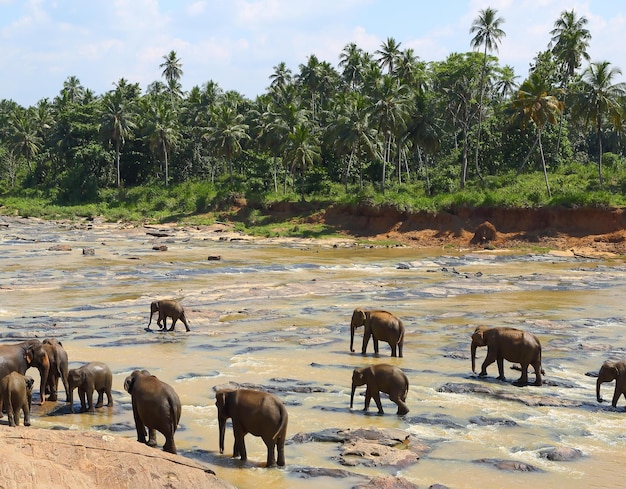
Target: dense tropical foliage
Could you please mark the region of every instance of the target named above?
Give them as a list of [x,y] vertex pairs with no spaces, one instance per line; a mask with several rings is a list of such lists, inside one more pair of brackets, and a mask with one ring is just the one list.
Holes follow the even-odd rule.
[[[130,189],[140,186],[163,187],[196,183],[208,194],[238,196],[325,195],[331,198],[339,191],[366,198],[392,191],[434,197],[472,188],[495,193],[498,185],[538,172],[545,184],[534,190],[549,198],[595,191],[622,194],[626,186],[620,171],[607,178],[602,168],[619,168],[626,163],[625,131],[626,84],[616,81],[621,71],[606,61],[589,62],[587,51],[591,38],[584,18],[565,10],[555,22],[550,44],[531,61],[529,72],[522,78],[492,54],[505,36],[505,22],[493,8],[482,9],[469,30],[471,52],[455,53],[440,61],[423,60],[391,36],[372,54],[350,42],[338,55],[337,66],[311,55],[293,72],[283,61],[275,66],[266,91],[252,100],[210,81],[187,92],[182,91],[183,64],[174,50],[163,57],[162,77],[143,89],[121,78],[108,93],[97,95],[70,75],[54,100],[42,99],[33,107],[23,107],[11,100],[0,100],[0,190],[5,199],[17,196],[51,196],[57,204],[96,202],[116,189],[118,199],[130,199]],[[207,205],[209,197],[196,196],[196,211]],[[575,188],[565,183],[571,174],[580,174]],[[550,175],[561,175],[551,188]],[[538,196],[530,205],[546,200]]]

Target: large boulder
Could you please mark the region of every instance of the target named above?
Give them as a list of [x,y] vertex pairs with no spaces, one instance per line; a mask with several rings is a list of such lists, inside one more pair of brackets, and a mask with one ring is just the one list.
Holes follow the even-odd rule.
[[7,489],[59,489],[63,488],[82,489],[114,488],[119,489],[183,487],[187,489],[235,489],[231,485],[219,479],[209,467],[194,460],[164,452],[128,438],[124,438],[102,433],[67,430],[60,431],[19,426],[11,428],[3,424],[0,428],[0,452],[2,459],[2,469],[0,473],[0,487]]

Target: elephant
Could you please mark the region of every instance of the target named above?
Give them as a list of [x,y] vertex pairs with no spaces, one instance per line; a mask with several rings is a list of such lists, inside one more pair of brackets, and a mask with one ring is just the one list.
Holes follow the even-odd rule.
[[5,345],[0,345],[0,378],[5,376],[14,371],[24,375],[30,366],[38,369],[40,376],[40,402],[42,405],[45,401],[45,388],[50,368],[50,362],[47,354],[42,344],[39,340],[33,339],[15,344]]
[[353,347],[355,330],[361,326],[365,325],[362,348],[362,354],[365,355],[369,340],[371,335],[373,337],[374,351],[378,355],[379,349],[378,344],[379,340],[389,343],[391,350],[391,356],[396,358],[396,348],[399,357],[403,357],[403,348],[405,328],[401,320],[391,313],[381,310],[363,310],[357,307],[353,312],[350,326],[351,330],[350,351],[355,352]]
[[[179,397],[173,388],[145,370],[135,370],[125,379],[124,388],[131,395],[133,412],[137,434],[137,440],[152,447],[156,447],[156,430],[164,435],[166,440],[163,449],[164,451],[175,454],[177,453],[174,437],[181,415],[181,403]],[[146,427],[148,431],[149,438],[146,442]]]
[[20,410],[24,412],[24,426],[30,426],[30,410],[32,398],[32,392],[34,381],[31,377],[25,376],[18,372],[14,371],[0,379],[0,398],[7,412],[9,426],[14,427],[19,425]]
[[542,362],[541,345],[538,339],[534,334],[518,329],[507,327],[500,327],[488,328],[484,326],[479,326],[472,335],[471,352],[472,372],[475,372],[475,360],[477,346],[488,346],[487,355],[483,363],[479,376],[487,376],[486,368],[496,360],[499,372],[498,380],[505,381],[503,362],[505,359],[511,362],[520,363],[521,367],[521,377],[512,384],[519,386],[524,386],[528,384],[528,368],[531,364],[535,371],[536,380],[534,385],[542,386]]
[[45,338],[42,343],[50,362],[50,368],[46,387],[49,394],[48,401],[57,401],[57,394],[59,377],[61,379],[66,393],[66,402],[69,402],[68,366],[68,356],[61,342],[54,338]]
[[[224,443],[226,420],[232,418],[234,441],[233,457],[240,456],[242,461],[247,461],[247,453],[244,438],[247,433],[261,437],[267,448],[267,454],[266,467],[285,466],[284,446],[286,438],[288,419],[288,414],[284,405],[278,397],[270,393],[249,389],[222,389],[216,391],[216,405],[218,413],[219,429],[219,445],[220,453],[224,453]],[[277,458],[275,459],[274,446],[277,450]]]
[[409,411],[406,402],[409,384],[406,374],[399,368],[395,366],[387,364],[378,364],[367,367],[355,368],[353,372],[350,408],[352,408],[356,387],[367,384],[364,411],[368,410],[371,398],[373,398],[378,408],[378,414],[384,414],[380,397],[380,392],[388,394],[390,400],[398,405],[397,415],[406,415]]
[[112,373],[109,367],[105,363],[99,362],[91,362],[78,368],[69,370],[68,375],[68,386],[69,386],[67,403],[70,403],[70,410],[74,414],[73,395],[74,388],[78,388],[78,393],[81,405],[80,412],[95,411],[93,403],[93,394],[95,390],[98,394],[98,398],[95,407],[99,408],[103,406],[104,395],[106,392],[109,407],[113,405],[113,399],[111,394],[112,384]]
[[[150,326],[152,319],[154,313],[158,311],[157,325],[164,331],[173,331],[177,320],[180,319],[185,326],[187,332],[191,331],[190,330],[184,310],[181,304],[174,300],[160,300],[151,302],[151,311],[149,323],[147,329],[150,330]],[[167,317],[172,317],[172,324],[169,330],[167,329],[166,322]]]
[[603,402],[600,392],[601,384],[607,382],[616,381],[614,393],[612,401],[612,406],[617,408],[617,402],[622,394],[626,397],[626,361],[620,361],[606,360],[600,368],[597,379],[596,388],[596,392],[597,400],[599,403]]

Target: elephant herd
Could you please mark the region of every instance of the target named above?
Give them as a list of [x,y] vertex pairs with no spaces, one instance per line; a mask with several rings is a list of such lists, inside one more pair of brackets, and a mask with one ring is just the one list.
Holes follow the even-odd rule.
[[[68,369],[68,356],[61,342],[54,338],[48,338],[41,341],[34,339],[11,345],[0,345],[0,416],[4,405],[10,427],[19,424],[20,411],[24,412],[24,425],[30,426],[30,408],[34,380],[24,374],[31,367],[37,368],[40,374],[40,402],[57,400],[58,381],[62,381],[70,408],[74,413],[73,392],[77,388],[82,412],[91,411],[104,405],[105,393],[108,406],[112,406],[112,371],[103,362],[92,362],[75,369]],[[247,455],[244,438],[248,433],[262,438],[267,448],[266,467],[286,465],[284,449],[289,414],[280,399],[275,394],[249,389],[218,389],[215,395],[219,426],[219,451],[223,454],[226,422],[231,418],[234,437],[233,456],[246,460]],[[181,415],[181,402],[173,388],[145,370],[135,370],[124,380],[124,389],[131,395],[133,414],[138,441],[156,447],[156,430],[165,436],[164,451],[176,453],[174,437]],[[534,334],[514,328],[478,326],[471,336],[471,365],[474,373],[477,347],[487,346],[487,354],[478,376],[486,376],[488,366],[496,361],[498,368],[498,379],[504,381],[504,360],[521,364],[521,376],[513,385],[522,386],[528,385],[528,367],[534,367],[536,387],[542,384],[542,369],[541,344]],[[368,410],[371,400],[375,401],[379,414],[384,414],[379,393],[384,392],[398,407],[397,415],[406,415],[409,411],[406,401],[409,385],[408,378],[400,368],[386,363],[354,368],[350,404],[352,410],[356,387],[366,385],[364,411]],[[364,356],[371,338],[375,354],[379,353],[379,340],[390,344],[392,357],[403,357],[405,329],[402,321],[389,311],[356,309],[353,313],[350,325],[350,351],[354,353],[354,337],[356,329],[363,326],[364,332],[361,352]],[[615,408],[619,397],[626,394],[626,361],[607,361],[602,365],[597,379],[596,392],[597,402],[603,402],[600,392],[601,383],[617,380],[612,404]],[[159,312],[157,324],[163,331],[173,331],[178,319],[190,330],[183,308],[177,301],[156,301],[151,304],[150,324],[154,313]],[[167,330],[166,317],[172,318],[172,325]],[[93,404],[93,393],[98,392],[97,403]]]

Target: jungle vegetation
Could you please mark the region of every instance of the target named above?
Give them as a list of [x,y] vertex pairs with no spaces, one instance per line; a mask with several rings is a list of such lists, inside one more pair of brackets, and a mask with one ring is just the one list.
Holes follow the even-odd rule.
[[334,64],[311,55],[294,70],[279,61],[274,67],[265,92],[251,100],[210,80],[186,92],[182,90],[183,64],[174,50],[162,57],[162,77],[143,89],[121,77],[107,93],[97,94],[69,75],[55,99],[44,98],[28,108],[6,99],[0,100],[0,212],[63,215],[62,207],[86,213],[109,213],[114,218],[134,217],[137,213],[187,214],[204,213],[242,198],[259,206],[278,200],[391,203],[409,208],[438,208],[455,205],[539,206],[544,205],[623,205],[626,182],[625,126],[626,84],[618,81],[621,71],[608,61],[591,61],[587,52],[592,38],[585,18],[566,10],[555,20],[549,45],[529,62],[529,72],[521,76],[499,62],[496,52],[506,34],[504,21],[492,7],[480,11],[468,30],[469,52],[452,53],[443,60],[425,60],[390,36],[375,52],[367,52],[352,42],[344,47]]

